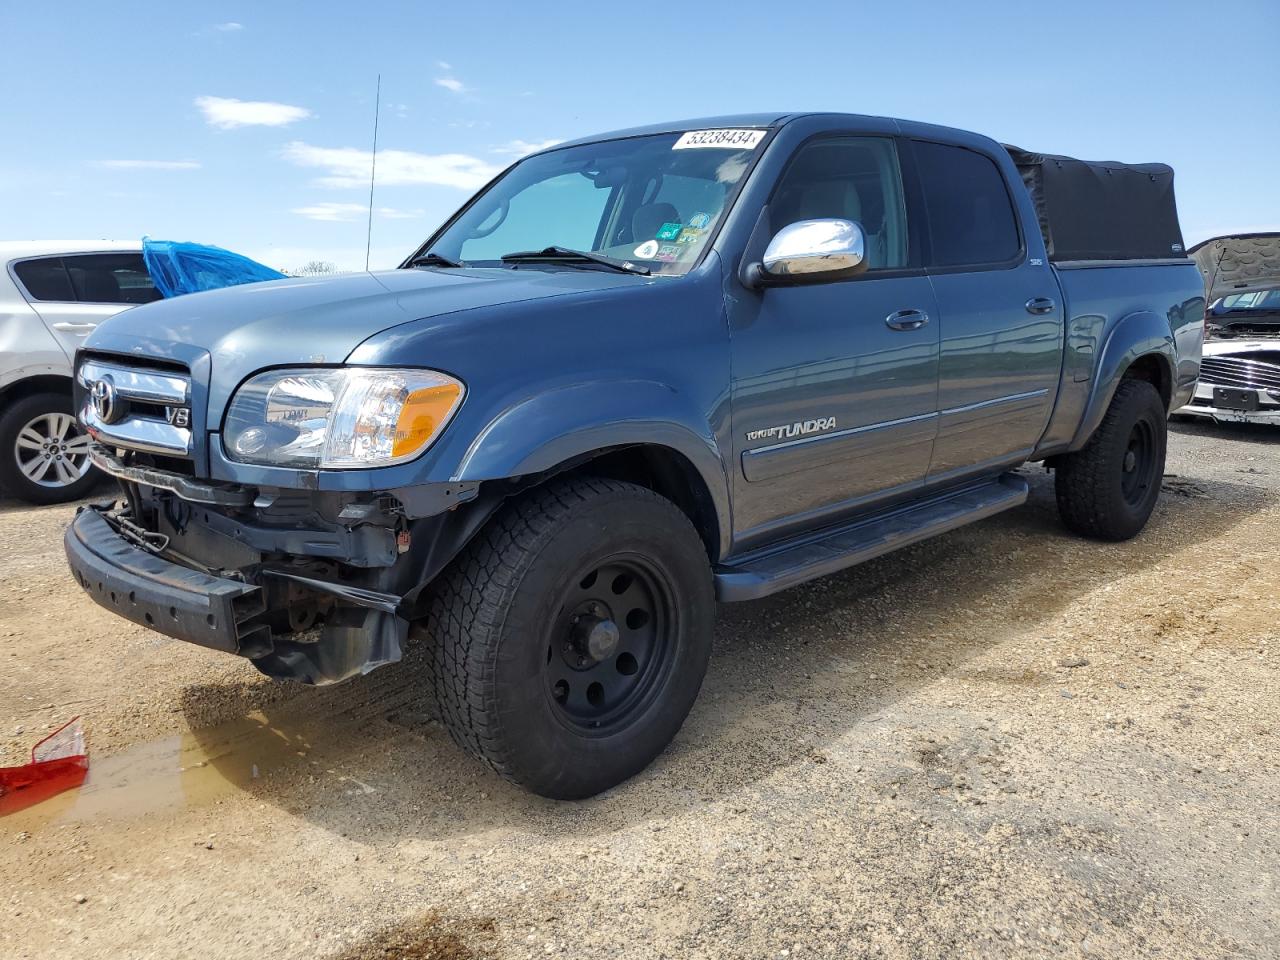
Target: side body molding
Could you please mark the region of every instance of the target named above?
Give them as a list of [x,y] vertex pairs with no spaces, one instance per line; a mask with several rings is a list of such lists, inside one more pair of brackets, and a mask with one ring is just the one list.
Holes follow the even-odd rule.
[[1165,365],[1170,384],[1177,386],[1177,354],[1169,320],[1148,311],[1138,311],[1121,317],[1107,335],[1098,358],[1085,411],[1080,426],[1070,444],[1069,451],[1078,450],[1084,446],[1100,424],[1113,397],[1125,370],[1141,357],[1156,354]]
[[503,411],[480,431],[458,464],[452,480],[461,482],[499,479],[548,471],[574,459],[604,449],[640,444],[665,447],[683,456],[699,475],[716,511],[721,555],[727,553],[731,539],[731,520],[727,477],[720,448],[707,416],[668,385],[656,381],[635,379],[590,382],[559,387],[529,398]]

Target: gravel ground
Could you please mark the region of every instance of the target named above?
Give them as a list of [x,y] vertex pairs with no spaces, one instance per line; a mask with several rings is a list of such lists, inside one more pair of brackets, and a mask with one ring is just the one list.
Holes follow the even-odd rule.
[[1280,738],[1280,598],[1272,552],[1280,550],[1280,431],[1176,424],[1163,498],[1149,529],[1134,542],[1110,546],[1074,539],[1058,525],[1049,478],[1029,468],[1034,494],[1026,507],[780,596],[720,610],[714,659],[701,699],[674,746],[642,776],[588,803],[554,803],[520,793],[456,751],[418,696],[419,657],[325,691],[269,683],[246,663],[156,636],[110,616],[83,597],[64,571],[59,535],[73,510],[0,505],[0,752],[17,763],[34,740],[73,714],[83,714],[93,763],[87,786],[0,821],[0,957],[427,958],[516,957],[1189,957],[1280,957]]

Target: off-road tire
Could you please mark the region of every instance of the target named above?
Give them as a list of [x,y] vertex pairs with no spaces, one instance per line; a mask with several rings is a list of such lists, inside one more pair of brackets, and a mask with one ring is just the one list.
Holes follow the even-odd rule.
[[[459,745],[507,779],[545,797],[575,800],[597,794],[642,771],[673,739],[692,707],[704,676],[710,652],[715,602],[708,555],[692,523],[674,504],[646,488],[616,480],[586,477],[555,481],[503,506],[432,588],[424,629],[431,694],[443,723]],[[583,627],[570,609],[571,602],[589,604],[592,624],[608,605],[607,623],[620,627],[616,661],[607,653],[588,668],[618,688],[617,717],[593,720],[578,677],[559,659],[578,649],[557,630],[568,623],[572,632]],[[629,661],[636,679],[633,699],[627,700],[628,679],[603,673],[614,665],[621,675],[626,646],[642,635],[652,640],[646,662]],[[631,633],[633,597],[665,597],[641,631]],[[567,672],[574,691],[554,686],[555,671]],[[589,582],[605,594],[601,606],[583,593]],[[628,568],[639,572],[624,594],[617,590]],[[609,589],[594,574],[608,569]],[[579,707],[589,712],[583,717],[569,714]]]
[[[32,480],[22,472],[17,458],[19,433],[34,420],[46,416],[73,417],[73,405],[70,395],[54,392],[44,392],[30,395],[5,404],[0,409],[0,492],[30,503],[44,505],[68,502],[86,497],[101,480],[101,474],[91,466],[79,479],[56,486],[43,485]],[[83,444],[83,435],[76,426],[77,432]],[[24,457],[31,452],[23,450]]]
[[[1127,378],[1120,383],[1103,420],[1084,448],[1060,458],[1055,470],[1055,489],[1059,512],[1067,527],[1082,535],[1107,541],[1122,541],[1133,537],[1144,528],[1158,500],[1165,462],[1167,443],[1167,412],[1159,391],[1149,382]],[[1135,453],[1131,466],[1128,457]]]

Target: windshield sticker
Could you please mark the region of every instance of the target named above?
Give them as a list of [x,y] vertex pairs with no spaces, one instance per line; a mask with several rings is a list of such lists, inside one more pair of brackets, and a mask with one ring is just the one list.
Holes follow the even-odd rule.
[[695,214],[690,218],[688,226],[694,229],[704,229],[711,223],[711,216],[703,211]]
[[661,241],[668,241],[676,239],[679,235],[682,228],[682,224],[677,222],[666,222],[661,225],[656,234],[656,238]]
[[671,244],[664,244],[658,250],[656,256],[657,260],[663,262],[675,262],[678,258],[681,252],[678,246]]
[[704,232],[703,230],[691,228],[685,228],[676,239],[676,244],[693,244],[698,242]]
[[740,150],[754,150],[765,136],[766,131],[745,129],[717,129],[686,132],[677,140],[672,149],[714,148]]
[[657,240],[649,240],[636,247],[633,252],[634,257],[638,259],[652,259],[659,253],[660,245]]

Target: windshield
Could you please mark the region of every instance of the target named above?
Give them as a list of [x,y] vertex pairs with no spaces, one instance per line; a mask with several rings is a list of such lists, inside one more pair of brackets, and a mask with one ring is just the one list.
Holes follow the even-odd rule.
[[1223,298],[1213,305],[1211,312],[1215,315],[1227,313],[1235,313],[1280,312],[1280,289],[1230,295]]
[[683,274],[693,267],[729,206],[764,136],[764,130],[717,130],[662,134],[599,142],[555,150],[520,161],[490,188],[430,245],[430,251],[469,266],[501,266],[505,255],[557,247],[588,252],[627,262],[657,274]]

